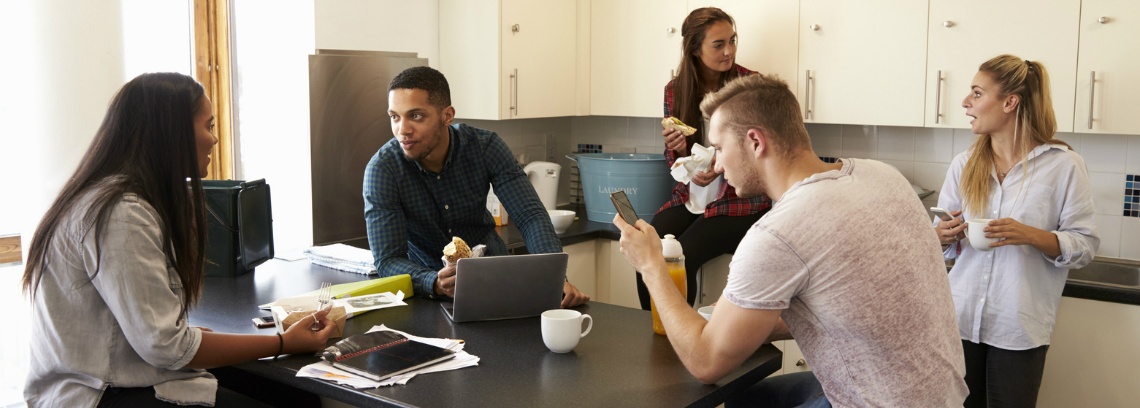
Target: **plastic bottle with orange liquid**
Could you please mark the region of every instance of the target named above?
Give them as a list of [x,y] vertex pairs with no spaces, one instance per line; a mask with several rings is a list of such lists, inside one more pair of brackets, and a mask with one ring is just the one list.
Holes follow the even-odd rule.
[[[681,245],[672,234],[666,234],[662,240],[663,255],[665,259],[669,275],[683,298],[687,295],[687,291],[685,261]],[[661,321],[654,302],[651,300],[651,310],[653,321],[653,329],[657,334],[666,335],[665,329]]]

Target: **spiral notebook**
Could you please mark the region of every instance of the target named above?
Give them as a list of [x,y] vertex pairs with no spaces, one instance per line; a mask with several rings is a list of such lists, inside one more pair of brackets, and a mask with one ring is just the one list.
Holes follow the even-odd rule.
[[326,349],[322,354],[322,358],[338,368],[378,381],[453,358],[454,352],[446,349],[408,339],[403,335],[389,331],[379,331],[351,336]]

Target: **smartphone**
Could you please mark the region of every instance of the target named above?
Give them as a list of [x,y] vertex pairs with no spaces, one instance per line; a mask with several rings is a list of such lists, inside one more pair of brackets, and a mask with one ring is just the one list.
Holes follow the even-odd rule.
[[271,327],[275,325],[274,320],[272,316],[266,316],[264,317],[258,317],[252,319],[254,325],[260,328]]
[[638,219],[637,215],[624,191],[619,190],[611,193],[610,197],[614,205],[618,212],[629,225],[635,225]]
[[930,211],[936,215],[944,221],[950,221],[955,218],[947,210],[937,207],[930,207]]

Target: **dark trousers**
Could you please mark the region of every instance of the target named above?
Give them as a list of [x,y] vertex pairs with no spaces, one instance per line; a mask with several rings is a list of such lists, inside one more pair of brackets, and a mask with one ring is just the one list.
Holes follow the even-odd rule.
[[[207,370],[217,378],[219,386],[214,407],[285,407],[296,408],[321,407],[321,402],[317,395],[230,367],[220,367]],[[97,407],[178,407],[178,405],[158,400],[155,396],[153,387],[135,388],[107,388]]]
[[[105,390],[97,408],[136,407],[150,408],[155,407],[170,408],[183,407],[180,405],[156,399],[154,387],[126,388],[111,387]],[[221,408],[228,407],[248,407],[267,408],[272,407],[225,388],[219,387],[215,399],[215,407]]]
[[[696,276],[699,269],[703,264],[721,255],[734,253],[740,241],[755,222],[760,219],[767,210],[747,216],[720,216],[705,218],[703,214],[693,214],[684,206],[676,206],[657,213],[651,223],[660,237],[672,233],[680,243],[685,257],[687,289],[686,299],[691,306],[695,302],[697,286]],[[640,302],[643,310],[650,310],[650,295],[639,272],[636,276],[637,288]]]
[[969,394],[964,404],[965,408],[986,407],[993,408],[1016,407],[1035,408],[1042,379],[1048,345],[1021,351],[1007,350],[963,340],[962,342],[965,359],[966,373],[965,381],[969,389]]

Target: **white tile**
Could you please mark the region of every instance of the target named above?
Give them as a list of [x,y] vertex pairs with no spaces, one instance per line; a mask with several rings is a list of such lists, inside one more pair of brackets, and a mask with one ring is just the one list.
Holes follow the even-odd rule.
[[805,124],[805,127],[810,137],[814,153],[820,157],[832,157],[839,158],[843,156],[842,145],[842,130],[841,125],[829,124]]
[[899,160],[914,161],[915,142],[914,138],[915,132],[914,128],[908,127],[880,126],[877,130],[877,158],[888,160]]
[[954,155],[954,130],[942,128],[915,128],[914,156],[914,161],[919,162],[927,162],[950,163]]
[[1089,176],[1093,194],[1093,198],[1097,214],[1106,215],[1121,215],[1123,210],[1125,186],[1125,174],[1089,172]]
[[1133,260],[1140,260],[1140,218],[1132,217],[1122,217],[1120,240],[1120,257]]
[[858,158],[877,159],[876,127],[868,125],[842,125],[842,157],[851,158]]
[[904,161],[886,160],[880,159],[879,161],[890,165],[898,169],[901,174],[911,183],[914,184],[914,168],[915,162],[908,161]]
[[664,146],[636,146],[636,153],[657,154],[664,154]]
[[1101,240],[1097,253],[1098,256],[1116,257],[1120,257],[1121,229],[1123,216],[1119,215],[1096,215],[1097,233]]
[[913,183],[928,190],[934,190],[940,193],[947,173],[949,168],[949,164],[939,163],[934,163],[914,162],[914,170]]
[[954,132],[953,152],[952,156],[956,157],[959,154],[964,152],[969,149],[977,137],[978,136],[973,134],[971,130],[967,129],[954,129],[953,134]]
[[599,116],[595,125],[599,134],[603,137],[602,144],[623,144],[628,141],[629,127],[629,118],[623,117]]
[[1127,158],[1127,163],[1126,170],[1128,174],[1140,175],[1140,136],[1129,136]]
[[1081,150],[1080,149],[1081,147],[1082,135],[1077,133],[1060,132],[1055,135],[1055,138],[1059,139],[1067,143],[1071,147],[1073,151],[1080,154]]
[[1090,172],[1124,173],[1126,168],[1127,138],[1119,135],[1087,134],[1082,137],[1081,155],[1084,159]]

